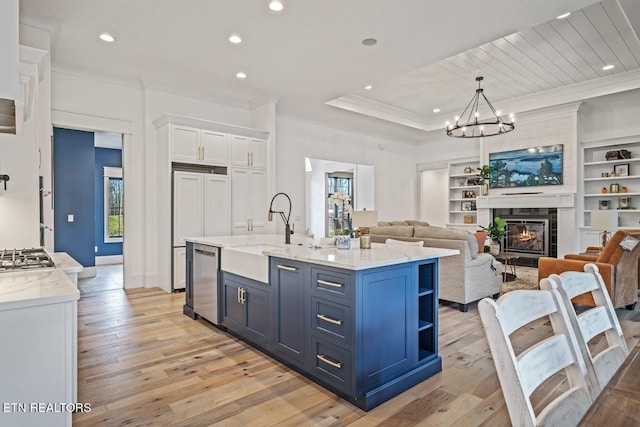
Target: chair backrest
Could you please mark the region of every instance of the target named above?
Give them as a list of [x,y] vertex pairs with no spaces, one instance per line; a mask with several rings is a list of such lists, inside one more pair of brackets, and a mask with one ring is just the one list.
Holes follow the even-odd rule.
[[[592,398],[587,380],[586,366],[571,328],[566,310],[560,302],[557,291],[537,290],[516,290],[503,295],[496,301],[486,297],[479,302],[478,308],[485,332],[488,341],[511,421],[514,426],[559,425],[577,425],[590,406]],[[570,388],[553,399],[545,400],[546,406],[536,414],[530,396],[544,381],[562,373],[566,374]],[[532,341],[539,338],[525,350],[516,355],[511,335],[520,328],[538,319],[550,319],[554,335],[541,339],[538,334],[517,333],[518,345],[521,337]]]
[[[597,266],[593,264],[587,264],[584,268],[585,272],[565,272],[560,275],[554,274],[540,282],[540,288],[550,290],[557,290],[560,295],[569,315],[570,321],[575,331],[582,354],[585,360],[595,396],[603,389],[625,359],[629,352],[611,300]],[[584,307],[585,311],[581,308],[579,315],[576,311],[576,307],[571,303],[572,298],[590,292],[595,303],[595,307]],[[606,347],[593,344],[591,349],[588,344],[593,338],[602,335],[606,338]]]
[[404,241],[388,238],[384,241],[386,245],[411,246],[423,247],[425,242],[421,241]]

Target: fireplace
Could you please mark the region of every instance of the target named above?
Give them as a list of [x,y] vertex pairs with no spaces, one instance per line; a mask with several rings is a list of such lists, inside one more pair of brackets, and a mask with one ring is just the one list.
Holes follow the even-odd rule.
[[504,251],[522,254],[532,257],[548,256],[549,252],[549,221],[546,219],[507,219],[507,224],[504,242]]
[[537,259],[546,256],[557,257],[557,208],[504,208],[493,210],[494,217],[499,216],[507,221],[506,232],[501,245],[503,251],[520,254],[518,265],[537,266]]

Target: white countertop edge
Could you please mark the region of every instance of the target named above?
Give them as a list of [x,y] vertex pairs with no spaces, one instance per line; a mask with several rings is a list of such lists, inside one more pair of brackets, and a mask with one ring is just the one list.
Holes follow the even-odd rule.
[[299,247],[268,249],[263,251],[263,254],[273,257],[295,260],[314,264],[351,270],[361,270],[413,262],[456,255],[460,253],[458,250],[426,247],[427,248],[398,246],[390,247],[380,244],[374,244],[371,249],[353,249],[345,250],[334,248],[307,248]]
[[11,301],[0,301],[0,311],[10,310],[55,304],[78,301],[80,298],[80,293],[76,288],[76,292],[72,292],[67,294],[43,297],[30,298]]
[[83,271],[84,267],[69,255],[65,252],[58,252],[50,254],[50,255],[55,265],[55,267],[60,269],[66,273],[79,273]]

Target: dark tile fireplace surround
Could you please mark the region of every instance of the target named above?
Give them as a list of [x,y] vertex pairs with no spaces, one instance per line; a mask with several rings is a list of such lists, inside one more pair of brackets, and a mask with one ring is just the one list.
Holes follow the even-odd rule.
[[546,256],[557,257],[557,208],[500,208],[493,210],[493,217],[499,216],[507,221],[507,229],[501,245],[501,251],[517,253],[520,257],[515,264],[524,266],[537,267],[538,258]]

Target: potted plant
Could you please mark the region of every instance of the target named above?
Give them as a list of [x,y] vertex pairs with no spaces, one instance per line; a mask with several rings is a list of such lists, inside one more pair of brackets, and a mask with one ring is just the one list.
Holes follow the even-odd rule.
[[500,240],[505,236],[507,221],[499,217],[495,217],[494,219],[487,227],[481,226],[479,231],[486,231],[488,234],[488,236],[491,240],[490,249],[490,253],[495,256],[500,253]]
[[490,166],[485,164],[481,167],[477,168],[479,177],[479,183],[481,187],[481,195],[485,196],[488,195],[490,174],[491,172]]

